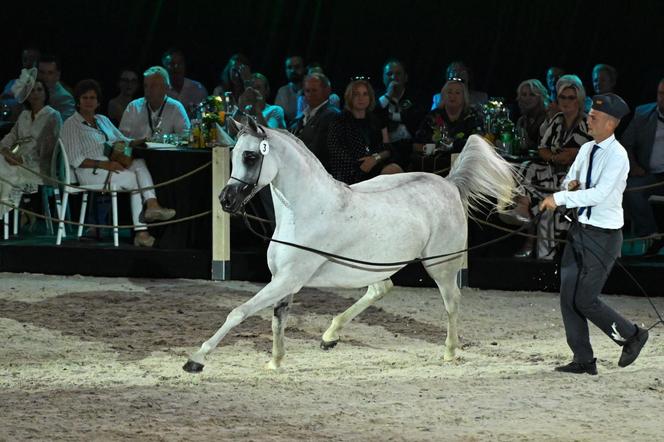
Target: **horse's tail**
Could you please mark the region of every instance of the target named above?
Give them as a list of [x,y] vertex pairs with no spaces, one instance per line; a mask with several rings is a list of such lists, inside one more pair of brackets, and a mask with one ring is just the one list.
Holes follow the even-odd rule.
[[497,200],[497,211],[503,211],[511,203],[516,191],[516,174],[514,168],[506,161],[496,153],[495,148],[479,135],[471,135],[452,168],[447,179],[457,186],[463,203],[469,210],[479,210],[482,203],[490,203],[490,198]]

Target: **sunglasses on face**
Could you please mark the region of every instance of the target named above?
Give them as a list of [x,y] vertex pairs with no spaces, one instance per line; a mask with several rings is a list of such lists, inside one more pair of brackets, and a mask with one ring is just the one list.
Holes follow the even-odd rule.
[[367,76],[353,76],[352,78],[351,76],[351,81],[356,81],[360,80],[369,81],[371,80],[371,77]]
[[454,76],[447,78],[448,83],[449,82],[456,82],[465,83],[465,82],[462,78]]

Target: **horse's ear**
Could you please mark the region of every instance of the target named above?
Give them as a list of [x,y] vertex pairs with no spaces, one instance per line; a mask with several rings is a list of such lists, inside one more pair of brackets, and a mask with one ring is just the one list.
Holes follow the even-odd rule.
[[232,117],[228,117],[228,123],[229,135],[230,135],[234,138],[236,137],[238,133],[242,130],[243,126],[243,125]]
[[256,135],[259,134],[259,130],[254,118],[248,117],[247,119],[247,123],[250,131],[251,133]]

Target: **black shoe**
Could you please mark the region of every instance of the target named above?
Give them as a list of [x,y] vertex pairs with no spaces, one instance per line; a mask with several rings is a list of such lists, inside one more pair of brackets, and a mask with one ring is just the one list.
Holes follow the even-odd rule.
[[627,341],[624,345],[618,364],[621,367],[626,367],[635,361],[644,345],[647,341],[649,336],[649,331],[636,326],[637,330],[636,334]]
[[568,373],[581,374],[586,373],[592,375],[597,375],[596,358],[591,361],[586,363],[581,363],[574,361],[568,364],[563,366],[555,367],[555,371]]

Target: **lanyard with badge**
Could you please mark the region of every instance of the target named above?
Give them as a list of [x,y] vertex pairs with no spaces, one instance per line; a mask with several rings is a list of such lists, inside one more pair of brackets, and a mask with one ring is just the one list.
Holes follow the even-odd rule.
[[151,135],[159,134],[160,132],[162,120],[161,118],[164,110],[167,99],[167,97],[165,97],[163,102],[159,109],[157,116],[157,122],[155,126],[153,122],[152,113],[149,103],[146,100],[146,110],[147,110],[149,126],[151,131]]

